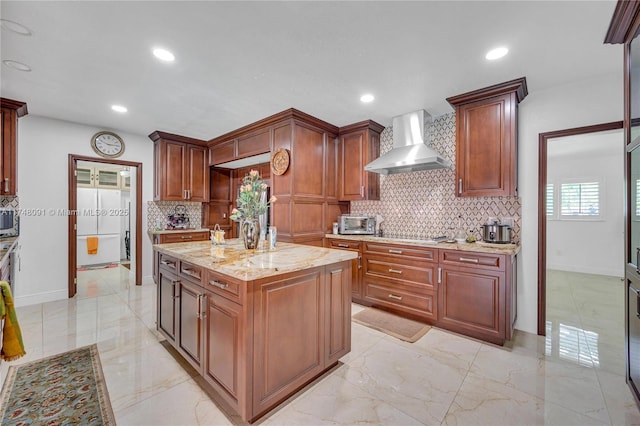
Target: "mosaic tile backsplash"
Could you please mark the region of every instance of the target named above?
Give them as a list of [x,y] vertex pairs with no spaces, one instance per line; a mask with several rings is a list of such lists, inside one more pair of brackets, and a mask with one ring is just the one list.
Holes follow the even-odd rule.
[[[521,219],[521,205],[519,197],[456,197],[455,166],[450,169],[444,169],[395,174],[380,177],[380,201],[351,201],[351,214],[378,214],[384,218],[381,226],[384,236],[398,238],[426,239],[447,234],[457,228],[460,215],[463,229],[467,232],[473,229],[477,237],[481,235],[480,226],[488,222],[490,217],[501,219],[508,217],[513,218],[512,240],[519,242]],[[434,118],[431,130],[431,146],[455,165],[456,125],[455,112]],[[388,126],[381,134],[381,153],[387,152],[392,148],[393,128]]]
[[[17,196],[0,196],[0,207],[7,207],[18,210],[19,208],[19,200]],[[19,215],[14,213],[14,232],[16,235],[19,234]]]
[[148,231],[155,231],[160,225],[161,229],[165,229],[167,222],[167,217],[175,212],[176,206],[181,205],[185,206],[187,211],[186,213],[189,218],[190,226],[193,228],[200,228],[202,221],[202,203],[198,202],[163,201],[162,201],[150,201],[147,203]]

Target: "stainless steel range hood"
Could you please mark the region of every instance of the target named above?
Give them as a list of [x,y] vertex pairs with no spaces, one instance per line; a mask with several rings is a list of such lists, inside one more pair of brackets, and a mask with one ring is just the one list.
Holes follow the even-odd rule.
[[393,145],[391,150],[365,166],[365,170],[386,175],[424,170],[450,168],[452,163],[430,147],[431,130],[424,131],[425,120],[430,125],[433,117],[424,110],[419,110],[393,118]]

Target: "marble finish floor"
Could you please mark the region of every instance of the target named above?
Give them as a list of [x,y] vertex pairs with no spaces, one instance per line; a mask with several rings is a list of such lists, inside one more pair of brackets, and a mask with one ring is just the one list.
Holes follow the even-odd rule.
[[[622,282],[613,280],[601,286],[602,277],[550,272],[548,325],[549,331],[547,338],[519,332],[507,346],[499,347],[433,328],[416,343],[409,344],[357,324],[353,324],[352,352],[343,358],[339,366],[255,424],[268,425],[380,424],[385,425],[510,425],[516,424],[591,425],[640,424],[640,413],[624,381],[622,309]],[[155,330],[156,285],[129,286],[129,270],[120,267],[79,272],[78,295],[73,299],[22,307],[18,311],[28,355],[12,364],[29,361],[97,342],[117,425],[226,425],[239,423],[238,418],[224,413],[201,388],[192,370],[183,368],[163,345],[162,339]],[[0,379],[4,381],[9,363],[0,365]],[[362,308],[353,304],[353,313]]]

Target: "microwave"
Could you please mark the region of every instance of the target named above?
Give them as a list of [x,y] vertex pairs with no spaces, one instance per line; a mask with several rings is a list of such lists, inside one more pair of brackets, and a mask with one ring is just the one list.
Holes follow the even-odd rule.
[[354,234],[371,235],[375,234],[376,222],[375,217],[371,216],[342,215],[341,215],[338,218],[339,229],[338,230],[339,234]]
[[17,229],[17,224],[16,209],[7,207],[2,207],[0,210],[0,237],[15,236],[18,234]]

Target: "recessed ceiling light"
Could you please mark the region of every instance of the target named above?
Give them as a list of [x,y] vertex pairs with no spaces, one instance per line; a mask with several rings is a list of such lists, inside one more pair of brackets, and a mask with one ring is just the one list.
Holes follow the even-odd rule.
[[20,71],[29,72],[31,71],[31,68],[27,65],[17,61],[9,60],[2,60],[3,64],[9,67]]
[[154,56],[163,61],[170,62],[174,61],[175,60],[175,56],[169,51],[165,49],[161,48],[155,48],[153,51]]
[[2,28],[20,35],[27,36],[32,36],[32,31],[28,28],[21,24],[10,20],[4,19],[0,19],[0,25]]
[[371,94],[364,94],[366,95],[362,95],[360,99],[362,103],[369,103],[373,101],[375,99],[373,95]]
[[112,105],[111,108],[113,111],[121,113],[125,113],[129,110],[125,107],[120,105]]
[[485,56],[486,60],[493,60],[498,59],[505,56],[508,52],[508,48],[504,47],[499,47],[489,51]]

